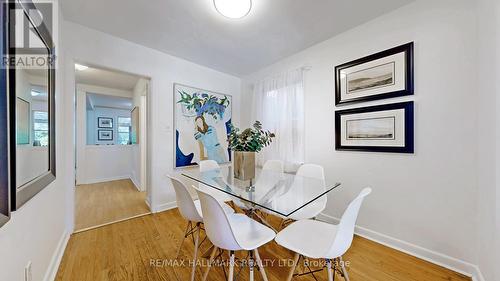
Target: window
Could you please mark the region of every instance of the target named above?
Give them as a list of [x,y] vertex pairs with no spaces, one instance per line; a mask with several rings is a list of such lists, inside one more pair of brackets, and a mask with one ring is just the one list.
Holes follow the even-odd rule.
[[47,146],[49,142],[49,133],[48,116],[48,112],[42,111],[33,111],[33,119],[34,145],[37,146]]
[[118,144],[125,145],[130,144],[131,123],[131,118],[129,117],[118,117]]

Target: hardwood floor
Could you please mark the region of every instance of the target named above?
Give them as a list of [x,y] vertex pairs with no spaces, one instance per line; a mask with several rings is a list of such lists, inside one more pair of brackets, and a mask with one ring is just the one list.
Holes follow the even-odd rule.
[[[141,280],[177,280],[182,281],[189,280],[190,270],[188,262],[192,255],[194,247],[192,241],[187,239],[178,260],[173,260],[186,224],[176,209],[129,220],[80,233],[73,234],[68,244],[56,278],[57,281],[92,281],[107,280],[112,281]],[[356,236],[352,247],[344,257],[345,262],[349,262],[347,269],[352,281],[420,281],[447,280],[454,281],[471,279],[460,274],[365,239]],[[289,270],[286,263],[294,254],[272,242],[258,250],[264,262],[269,281],[278,281],[285,280]],[[210,273],[208,280],[226,280],[222,268],[215,266]],[[248,280],[248,271],[245,267],[237,280]],[[316,274],[317,280],[327,280],[327,275],[325,270]],[[293,279],[306,281],[315,280],[311,277],[306,276]],[[196,280],[201,280],[201,270],[197,270]],[[262,280],[257,270],[255,280]],[[206,260],[200,258],[199,262],[206,266]],[[202,252],[209,246],[205,241]],[[238,253],[240,259],[244,258],[243,253]],[[276,225],[278,221],[271,219],[272,223]],[[336,280],[342,280],[338,275]]]
[[132,217],[151,212],[145,202],[146,192],[139,192],[134,185],[131,180],[127,179],[86,185],[78,185],[76,188],[76,208],[75,229],[79,230]]

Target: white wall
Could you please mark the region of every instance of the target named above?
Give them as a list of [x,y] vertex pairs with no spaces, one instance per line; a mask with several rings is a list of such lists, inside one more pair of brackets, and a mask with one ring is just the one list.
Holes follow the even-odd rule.
[[88,145],[84,147],[84,158],[79,163],[77,174],[78,176],[78,180],[77,184],[87,184],[110,181],[114,180],[131,178],[132,168],[133,146],[129,145]]
[[[365,234],[382,241],[469,273],[475,269],[468,263],[477,264],[478,255],[477,246],[477,127],[476,104],[477,96],[476,74],[476,9],[474,1],[440,1],[420,0],[294,55],[243,79],[243,104],[251,104],[251,83],[270,74],[308,65],[312,67],[305,75],[306,161],[323,165],[327,171],[328,184],[338,181],[343,185],[329,195],[329,201],[325,214],[339,219],[347,203],[365,186],[371,186],[374,191],[363,206],[358,222]],[[415,41],[415,96],[337,107],[341,109],[410,100],[415,100],[415,154],[396,154],[334,151],[334,66],[405,43]],[[245,124],[250,125],[249,115],[241,115]]]
[[498,183],[496,176],[497,165],[496,153],[492,153],[498,146],[496,119],[497,102],[495,102],[497,93],[496,84],[491,82],[499,79],[496,70],[496,64],[492,62],[498,48],[495,33],[498,28],[496,21],[496,6],[498,1],[492,0],[479,0],[478,5],[478,48],[477,89],[478,105],[477,109],[478,119],[478,165],[477,169],[478,187],[478,252],[478,263],[485,280],[499,280],[494,275],[498,263],[495,262],[496,249],[495,244],[500,238],[500,233],[496,232],[496,204],[498,204],[496,196],[496,187]]
[[[497,141],[496,144],[496,231],[495,238],[496,246],[495,267],[496,271],[494,280],[500,280],[500,259],[500,192],[500,143]],[[496,18],[495,24],[496,28],[495,32],[496,38],[496,78],[493,80],[496,81],[496,140],[498,140],[500,140],[500,99],[498,96],[500,93],[500,79],[498,79],[500,72],[500,49],[499,51],[500,43],[500,2],[496,1],[496,6],[497,7],[493,8],[496,12],[495,16]]]
[[[153,200],[149,199],[154,211],[171,206],[175,200],[175,196],[166,175],[172,172],[173,166],[173,98],[173,83],[176,82],[219,92],[233,95],[234,112],[239,112],[239,101],[241,86],[239,78],[215,71],[163,53],[69,22],[65,22],[66,59],[70,62],[77,61],[81,63],[119,70],[151,78],[148,123],[150,134],[148,148],[150,159],[148,170],[149,183]],[[74,91],[74,86],[66,85],[66,92]],[[234,116],[235,120],[239,120],[239,116]],[[74,74],[68,73],[69,77]]]
[[61,114],[56,115],[57,165],[57,179],[24,205],[17,211],[13,213],[10,221],[0,229],[0,263],[2,267],[0,271],[0,280],[24,280],[24,268],[28,261],[32,261],[33,280],[52,280],[51,276],[54,272],[50,269],[56,269],[58,249],[63,249],[67,238],[65,219],[67,213],[66,202],[67,183],[71,182],[72,166],[68,165],[67,158],[73,153],[66,144],[67,136],[71,136],[72,131],[67,129],[69,120],[65,119],[67,112],[62,105],[66,103],[71,104],[62,90],[64,77],[63,72],[64,65],[60,51],[62,46],[57,33],[54,39],[56,43],[57,60],[56,81],[56,97],[58,101],[56,110]]

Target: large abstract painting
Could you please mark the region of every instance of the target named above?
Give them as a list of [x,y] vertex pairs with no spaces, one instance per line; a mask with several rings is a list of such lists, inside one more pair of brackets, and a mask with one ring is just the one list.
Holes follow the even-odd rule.
[[179,84],[174,84],[174,96],[175,156],[175,167],[183,167],[196,165],[202,160],[214,160],[219,164],[231,161],[231,155],[228,147],[227,138],[230,128],[232,113],[232,96],[213,92]]

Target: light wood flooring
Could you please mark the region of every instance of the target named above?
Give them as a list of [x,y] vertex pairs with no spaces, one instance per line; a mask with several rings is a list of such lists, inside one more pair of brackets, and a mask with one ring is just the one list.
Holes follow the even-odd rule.
[[75,229],[80,230],[132,217],[151,212],[145,202],[146,196],[146,192],[139,192],[130,179],[126,180],[121,180],[98,183],[94,184],[80,185],[76,186],[76,194]]
[[[182,260],[187,261],[192,257],[194,247],[191,240],[186,240],[177,264],[173,262],[180,239],[184,232],[186,224],[176,209],[144,216],[72,235],[64,254],[56,279],[58,281],[125,281],[130,280],[151,281],[155,280],[172,281],[177,280],[182,281],[189,280],[190,268],[188,264],[182,264]],[[345,262],[349,262],[348,271],[352,281],[436,281],[440,280],[459,281],[472,279],[436,265],[392,249],[363,238],[356,236],[351,248],[344,257]],[[270,281],[284,281],[290,268],[284,264],[294,254],[272,242],[260,249],[260,257],[267,263],[266,270]],[[225,280],[222,267],[214,267],[209,275],[208,280]],[[248,280],[248,271],[245,267],[237,280]],[[326,271],[315,274],[319,281],[327,280]],[[301,281],[315,280],[308,276],[293,279]],[[255,271],[255,280],[262,280],[259,272]],[[196,280],[201,280],[201,271],[197,270]],[[271,224],[277,225],[278,221],[271,218]],[[205,241],[202,252],[209,246]],[[336,280],[344,280],[337,276]],[[240,252],[239,257],[244,258]]]

